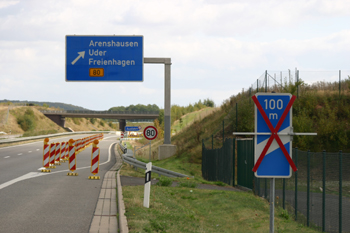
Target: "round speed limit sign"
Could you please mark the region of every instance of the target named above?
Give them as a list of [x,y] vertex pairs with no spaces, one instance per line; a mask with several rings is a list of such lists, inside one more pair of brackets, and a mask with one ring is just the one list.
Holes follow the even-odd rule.
[[157,129],[153,126],[148,126],[144,129],[143,133],[144,137],[148,140],[153,140],[157,137],[158,133]]

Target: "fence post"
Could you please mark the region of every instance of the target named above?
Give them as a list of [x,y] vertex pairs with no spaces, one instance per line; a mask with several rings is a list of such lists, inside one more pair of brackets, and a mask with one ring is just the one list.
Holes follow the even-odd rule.
[[340,150],[339,153],[339,232],[341,233],[342,231],[342,150]]
[[326,186],[326,152],[327,151],[323,150],[323,186],[322,203],[322,232],[325,232],[325,202]]
[[339,99],[341,96],[341,70],[339,70]]
[[267,70],[265,70],[265,94],[267,91]]
[[236,170],[235,169],[236,166],[235,159],[236,161],[235,157],[236,159],[235,152],[235,146],[236,140],[234,137],[232,141],[233,141],[233,186],[235,186],[235,174]]
[[236,128],[235,130],[237,133],[238,129],[238,104],[236,101]]
[[[298,204],[297,206],[298,200],[298,194],[297,196],[298,192],[298,171],[296,171],[295,174],[295,220],[297,220],[297,214]],[[297,168],[298,165],[298,149],[296,146],[295,151],[295,164]]]
[[308,150],[307,153],[307,225],[309,228],[310,219],[310,215],[309,217],[310,213],[309,213],[310,211],[310,207],[309,209],[310,205],[310,150]]
[[251,102],[251,97],[250,99],[251,95],[251,86],[249,89],[249,105]]
[[213,148],[213,133],[212,135],[212,150]]
[[223,147],[224,145],[225,138],[224,135],[224,119],[223,121]]
[[[297,98],[299,98],[299,85],[298,83],[297,90]],[[299,82],[299,71],[298,69],[296,75],[297,73],[297,82]]]

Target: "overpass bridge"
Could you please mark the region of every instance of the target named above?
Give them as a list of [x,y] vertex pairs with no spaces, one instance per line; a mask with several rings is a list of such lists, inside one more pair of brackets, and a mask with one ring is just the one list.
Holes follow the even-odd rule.
[[41,110],[42,113],[61,127],[65,128],[65,117],[76,118],[94,118],[115,119],[119,119],[119,129],[123,132],[126,125],[126,120],[135,119],[155,119],[159,117],[159,112],[137,112],[105,111],[80,111],[76,110],[58,111],[53,111]]

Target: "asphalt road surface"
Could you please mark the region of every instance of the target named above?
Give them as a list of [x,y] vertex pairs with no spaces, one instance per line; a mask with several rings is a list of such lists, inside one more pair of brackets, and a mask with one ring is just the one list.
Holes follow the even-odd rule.
[[[116,134],[105,134],[103,139],[98,145],[100,148],[100,165],[98,175],[102,178],[99,180],[91,180],[87,178],[92,175],[90,171],[91,161],[91,145],[83,151],[78,154],[76,159],[78,176],[67,176],[68,171],[68,162],[62,163],[54,169],[51,169],[51,173],[43,173],[39,170],[42,166],[43,148],[43,142],[37,142],[16,146],[0,148],[0,232],[13,233],[33,232],[37,233],[44,232],[56,233],[69,232],[75,233],[88,232],[97,202],[102,184],[102,179],[104,175],[115,163],[115,157],[113,151],[113,144],[117,141]],[[71,138],[76,139],[85,137],[89,135],[76,135],[57,139],[50,139],[49,143],[67,141]]]

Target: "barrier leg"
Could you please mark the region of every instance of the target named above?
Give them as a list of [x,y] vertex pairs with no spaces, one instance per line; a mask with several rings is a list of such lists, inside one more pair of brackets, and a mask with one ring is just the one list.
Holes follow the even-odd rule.
[[43,166],[45,169],[40,170],[43,172],[50,172],[52,171],[48,169],[50,166],[50,145],[48,144],[49,140],[49,138],[45,138],[44,140],[43,153]]
[[99,180],[100,178],[100,177],[95,175],[99,172],[99,159],[100,151],[97,145],[99,142],[98,140],[94,140],[92,149],[91,158],[91,173],[94,175],[87,178],[91,179],[95,179]]
[[76,167],[76,159],[75,146],[73,145],[75,141],[72,139],[70,139],[68,143],[69,143],[69,170],[72,171],[66,174],[69,176],[78,176],[78,173],[75,173]]

